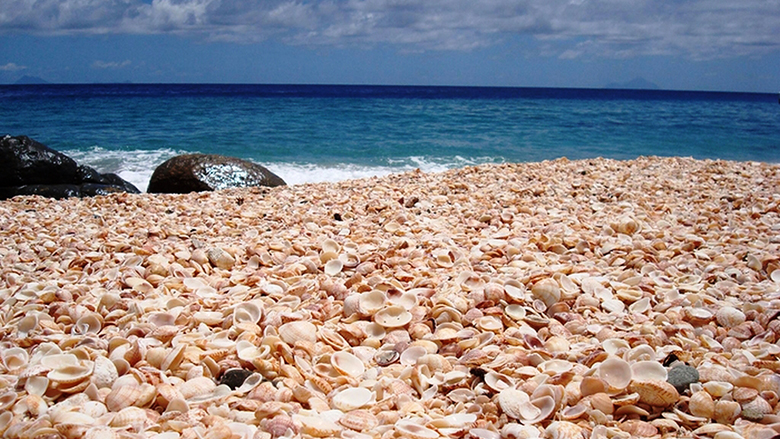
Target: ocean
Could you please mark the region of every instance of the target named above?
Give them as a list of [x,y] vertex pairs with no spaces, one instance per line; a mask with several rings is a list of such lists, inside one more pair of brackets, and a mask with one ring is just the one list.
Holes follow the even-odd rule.
[[195,152],[221,154],[247,159],[263,165],[291,184],[354,179],[419,169],[429,172],[485,163],[528,162],[560,158],[579,159],[601,157],[624,159],[653,155],[780,163],[780,105],[775,94],[642,90],[465,87],[297,85],[132,84],[55,85],[0,85],[0,135],[26,135],[102,172],[115,172],[144,191],[155,167],[174,155]]

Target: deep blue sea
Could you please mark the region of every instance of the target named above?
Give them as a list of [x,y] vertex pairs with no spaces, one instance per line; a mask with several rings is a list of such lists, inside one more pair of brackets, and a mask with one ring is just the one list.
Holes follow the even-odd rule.
[[27,135],[102,172],[115,172],[144,190],[155,167],[172,156],[190,152],[215,153],[245,158],[266,166],[290,184],[351,179],[411,170],[436,171],[482,163],[527,162],[565,157],[572,159],[600,157],[630,159],[644,155],[675,156],[750,161],[780,162],[780,105],[775,94],[591,89],[451,87],[275,85],[151,85],[115,84],[107,85],[0,85],[0,134]]

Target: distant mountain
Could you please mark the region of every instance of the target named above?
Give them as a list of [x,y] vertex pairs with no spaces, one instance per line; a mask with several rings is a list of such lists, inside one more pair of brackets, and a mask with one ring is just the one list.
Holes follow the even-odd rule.
[[15,84],[23,84],[27,85],[32,84],[47,84],[48,82],[41,78],[36,76],[33,76],[25,75],[15,82]]
[[604,88],[611,89],[627,89],[650,90],[657,90],[661,88],[658,85],[643,78],[638,77],[626,82],[615,82],[607,84]]

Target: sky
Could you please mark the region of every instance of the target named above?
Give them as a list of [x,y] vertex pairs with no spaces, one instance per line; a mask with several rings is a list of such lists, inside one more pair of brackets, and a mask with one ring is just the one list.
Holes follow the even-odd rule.
[[13,83],[23,76],[35,76],[54,83],[128,82],[140,83],[278,83],[506,86],[549,87],[600,87],[641,77],[665,89],[767,92],[780,92],[780,0],[231,0],[0,0],[0,83]]

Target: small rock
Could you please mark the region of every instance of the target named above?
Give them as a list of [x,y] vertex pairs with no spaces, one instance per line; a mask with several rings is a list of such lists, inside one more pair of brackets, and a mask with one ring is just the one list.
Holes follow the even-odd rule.
[[668,373],[667,381],[675,387],[680,394],[681,394],[688,389],[690,384],[695,383],[699,381],[699,373],[695,368],[684,364],[678,364],[671,368]]

